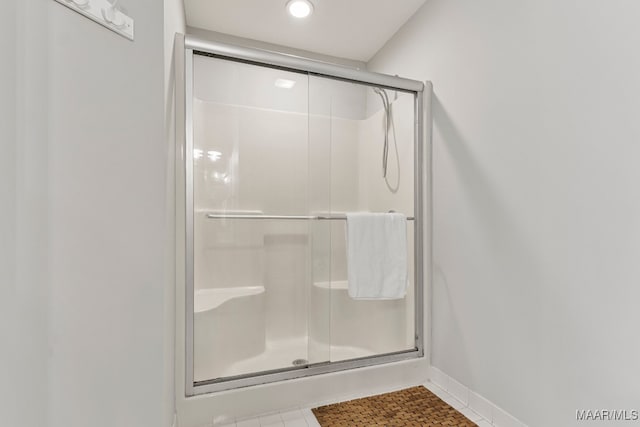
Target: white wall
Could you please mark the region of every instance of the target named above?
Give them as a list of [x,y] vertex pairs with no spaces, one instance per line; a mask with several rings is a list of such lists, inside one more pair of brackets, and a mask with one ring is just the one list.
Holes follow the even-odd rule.
[[[11,1],[6,4],[5,14],[10,18],[5,26],[0,27],[0,49],[3,53],[3,59],[0,63],[0,122],[0,140],[3,154],[0,158],[0,172],[3,176],[0,180],[2,203],[3,209],[0,209],[0,222],[2,241],[0,260],[0,272],[3,284],[14,284],[15,252],[15,238],[14,234],[15,206],[16,128],[17,54],[17,1]],[[1,286],[0,292],[9,292],[10,286]],[[3,303],[8,300],[8,293],[6,298],[2,298]],[[6,322],[2,323],[3,332]]]
[[52,1],[48,1],[50,30],[48,35],[50,112],[49,149],[50,268],[51,294],[49,320],[52,350],[49,367],[50,426],[114,426],[118,425],[163,426],[164,372],[164,307],[166,224],[166,168],[163,27],[163,4],[154,0],[120,2],[136,21],[136,41],[131,42]]
[[[16,314],[13,306],[18,302],[16,275],[16,171],[17,162],[16,155],[17,144],[16,131],[16,110],[17,58],[16,54],[17,40],[17,0],[5,4],[8,24],[0,27],[0,50],[3,54],[3,59],[0,63],[0,148],[2,152],[0,159],[0,334],[3,338],[2,348],[13,348],[20,349],[18,340],[11,326],[12,317]],[[11,354],[7,351],[0,351],[0,377],[8,379],[0,383],[0,408],[10,422],[15,420],[14,408],[17,401],[13,394],[13,385],[18,379],[13,366],[19,354]]]
[[11,16],[0,37],[4,57],[0,68],[2,165],[0,276],[2,337],[0,403],[1,424],[20,426],[169,426],[172,417],[170,345],[165,345],[169,334],[165,333],[167,286],[165,254],[168,219],[166,214],[167,152],[164,130],[163,5],[153,0],[120,2],[123,8],[136,19],[136,42],[130,42],[51,0],[15,0],[2,7]]
[[47,151],[46,74],[47,56],[42,54],[42,39],[46,39],[47,21],[42,1],[35,0],[17,1],[3,2],[3,16],[8,17],[0,32],[0,50],[3,56],[0,66],[0,203],[0,334],[2,338],[0,360],[0,424],[30,427],[46,425],[47,415],[47,359],[50,350],[47,344],[47,214],[46,203]]
[[434,237],[433,364],[532,426],[574,426],[576,409],[636,409],[640,395],[640,347],[637,337],[640,266],[637,260],[640,249],[640,200],[637,195],[640,124],[640,57],[636,54],[640,31],[637,24],[640,8],[636,1],[556,1],[516,2],[493,0],[483,2],[430,0],[371,61],[371,70],[434,82]]

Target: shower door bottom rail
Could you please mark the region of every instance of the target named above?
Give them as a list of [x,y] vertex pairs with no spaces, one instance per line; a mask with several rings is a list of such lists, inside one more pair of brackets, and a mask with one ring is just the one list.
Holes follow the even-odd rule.
[[375,355],[335,362],[328,361],[296,367],[286,368],[278,370],[266,371],[230,377],[226,377],[209,380],[194,382],[194,395],[198,395],[244,387],[252,386],[328,373],[365,367],[420,358],[424,356],[424,350],[415,348],[402,351]]
[[[240,219],[263,220],[346,220],[348,216],[344,215],[270,215],[236,214],[218,214],[210,213],[205,215],[209,219]],[[409,221],[416,220],[412,215],[405,218]]]

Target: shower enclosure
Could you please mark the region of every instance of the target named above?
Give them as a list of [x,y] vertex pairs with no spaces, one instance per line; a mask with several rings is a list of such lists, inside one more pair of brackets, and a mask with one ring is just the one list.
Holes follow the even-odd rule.
[[[181,169],[184,173],[184,198],[179,207],[184,213],[185,333],[186,395],[193,395],[419,357],[423,355],[422,186],[422,82],[346,68],[287,55],[211,42],[187,36],[185,43],[184,146]],[[405,298],[392,300],[354,300],[347,295],[346,212],[401,212],[407,216],[409,285]]]

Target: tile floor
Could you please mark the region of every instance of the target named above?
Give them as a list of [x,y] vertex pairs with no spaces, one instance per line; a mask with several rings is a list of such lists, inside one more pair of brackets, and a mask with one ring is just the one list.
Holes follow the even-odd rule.
[[[309,407],[302,409],[273,414],[256,418],[238,420],[233,423],[215,424],[215,427],[317,427],[321,427]],[[423,385],[451,406],[456,409],[469,419],[473,421],[480,427],[492,427],[492,423],[483,418],[483,417],[470,409],[466,404],[455,398],[438,386],[431,382],[428,382]]]

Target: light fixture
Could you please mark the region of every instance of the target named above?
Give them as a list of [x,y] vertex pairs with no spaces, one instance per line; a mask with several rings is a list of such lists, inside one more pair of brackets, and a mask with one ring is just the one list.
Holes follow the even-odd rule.
[[294,80],[284,79],[279,78],[275,80],[275,86],[279,88],[288,89],[290,89],[294,87],[296,83]]
[[293,16],[297,18],[305,18],[309,16],[313,11],[313,4],[308,0],[290,0],[287,4],[287,9],[289,13]]

